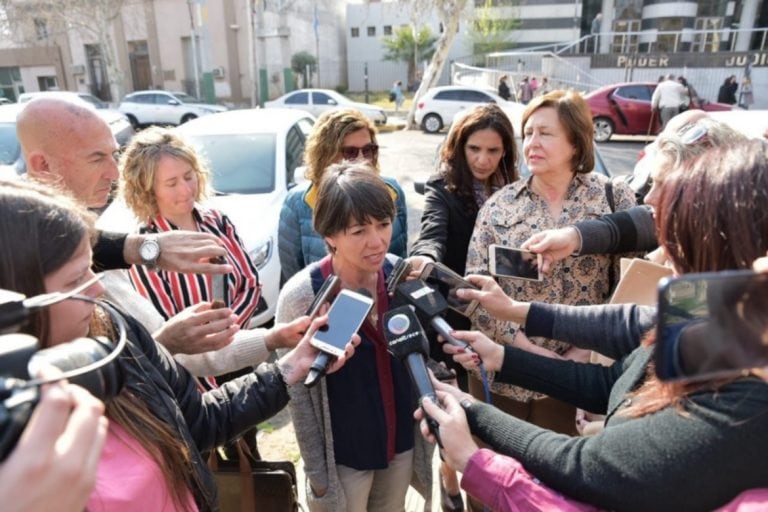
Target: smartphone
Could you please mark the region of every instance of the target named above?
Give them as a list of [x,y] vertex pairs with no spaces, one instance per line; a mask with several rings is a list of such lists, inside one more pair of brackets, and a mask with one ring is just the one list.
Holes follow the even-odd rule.
[[360,327],[373,306],[372,298],[350,290],[341,289],[328,311],[328,322],[324,329],[317,330],[310,339],[310,344],[316,348],[337,357],[342,355],[347,344]]
[[433,262],[425,264],[419,278],[431,287],[436,289],[446,300],[450,308],[467,317],[472,315],[478,305],[478,301],[465,301],[459,298],[455,292],[459,289],[464,288],[479,289],[473,285],[448,267],[441,263]]
[[488,248],[489,264],[489,271],[491,275],[498,277],[506,277],[534,281],[542,281],[542,275],[540,270],[542,265],[542,259],[541,255],[530,252],[492,244]]
[[[212,309],[218,309],[230,306],[229,291],[228,274],[214,274],[212,277],[212,292],[211,297]],[[228,263],[224,257],[220,257],[213,259],[211,263],[222,264]]]
[[411,264],[404,259],[398,259],[386,282],[386,286],[388,295],[393,296],[396,290],[398,284],[404,281],[411,270]]
[[664,278],[659,285],[658,318],[655,358],[657,375],[662,379],[694,381],[736,375],[747,369],[768,367],[768,275],[745,271],[725,271],[714,273],[688,274],[680,277]]
[[326,279],[314,298],[307,310],[306,315],[312,318],[317,315],[322,305],[328,303],[333,296],[337,294],[340,284],[340,280],[338,276],[331,274]]

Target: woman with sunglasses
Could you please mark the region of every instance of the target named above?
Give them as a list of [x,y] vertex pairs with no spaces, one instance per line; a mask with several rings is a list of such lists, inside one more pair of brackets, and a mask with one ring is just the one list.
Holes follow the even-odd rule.
[[[376,141],[376,130],[372,122],[359,111],[352,109],[331,110],[320,116],[307,141],[304,157],[306,166],[305,176],[309,182],[299,185],[289,192],[284,201],[280,216],[278,235],[278,246],[283,283],[310,263],[320,260],[327,254],[324,241],[312,227],[312,216],[317,198],[317,188],[328,166],[346,160],[353,161],[358,159],[367,161],[374,172],[379,173],[378,154],[379,148]],[[389,189],[396,206],[397,215],[393,222],[392,238],[389,252],[405,258],[407,251],[407,211],[404,192],[394,178],[382,177]]]
[[[323,325],[325,318],[318,318],[303,341],[275,364],[265,364],[213,391],[202,393],[195,378],[169,356],[134,318],[119,311],[108,315],[105,308],[84,300],[66,300],[34,313],[24,331],[38,338],[42,347],[53,346],[86,336],[103,336],[113,341],[120,322],[125,324],[127,343],[115,363],[123,377],[123,388],[105,407],[109,422],[105,446],[99,459],[95,487],[85,507],[91,512],[152,511],[197,511],[218,510],[217,489],[203,453],[223,444],[282,409],[289,400],[287,386],[302,381],[318,352],[308,344],[310,333]],[[23,181],[0,182],[0,247],[13,250],[0,250],[0,288],[21,293],[29,297],[45,293],[67,292],[83,285],[85,298],[98,299],[104,291],[102,284],[93,280],[91,242],[93,238],[93,215],[70,199],[44,187]],[[331,370],[337,370],[355,349],[349,344]],[[25,486],[44,485],[43,481],[28,481]],[[99,436],[93,436],[94,446],[100,442]]]

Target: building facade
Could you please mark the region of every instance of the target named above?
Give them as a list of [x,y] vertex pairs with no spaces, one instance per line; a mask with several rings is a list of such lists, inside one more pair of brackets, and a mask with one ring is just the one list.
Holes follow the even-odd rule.
[[[0,88],[4,96],[14,100],[20,92],[44,90],[72,90],[90,92],[107,101],[119,101],[119,95],[133,91],[155,88],[184,91],[191,94],[236,105],[250,104],[254,95],[262,101],[295,88],[294,75],[290,68],[291,57],[297,52],[305,51],[319,58],[314,73],[316,82],[323,86],[334,86],[346,79],[346,70],[337,57],[345,54],[345,40],[343,36],[343,6],[334,1],[288,0],[113,0],[119,7],[117,15],[106,21],[108,37],[113,43],[114,72],[110,73],[109,61],[95,30],[57,29],[62,20],[32,13],[22,19],[11,20],[12,36],[0,44]],[[34,6],[36,0],[15,0],[17,5]]]

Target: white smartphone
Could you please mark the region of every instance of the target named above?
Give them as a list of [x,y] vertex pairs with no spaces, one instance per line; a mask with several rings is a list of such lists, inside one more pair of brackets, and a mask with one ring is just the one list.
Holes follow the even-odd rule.
[[459,298],[456,293],[458,289],[465,288],[477,289],[478,288],[466,280],[448,267],[441,263],[430,262],[425,264],[419,277],[424,282],[431,287],[435,288],[446,300],[450,308],[467,317],[471,316],[479,304],[478,301],[466,301]]
[[506,277],[534,281],[542,281],[542,276],[541,271],[542,259],[541,255],[530,252],[493,244],[489,246],[489,271],[491,275],[498,277]]
[[328,317],[327,325],[313,334],[310,340],[310,344],[320,350],[337,357],[342,355],[347,344],[360,327],[373,306],[373,298],[350,290],[341,289],[327,313]]

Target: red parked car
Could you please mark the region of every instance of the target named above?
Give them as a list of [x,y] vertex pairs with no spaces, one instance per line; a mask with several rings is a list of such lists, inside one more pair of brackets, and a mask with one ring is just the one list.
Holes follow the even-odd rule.
[[[590,107],[592,112],[595,137],[596,142],[603,142],[609,140],[612,135],[639,135],[656,134],[661,130],[658,115],[654,115],[651,121],[651,98],[657,84],[650,82],[634,82],[609,85],[585,95],[585,99]],[[732,105],[710,102],[704,100],[693,103],[692,108],[697,108],[707,111],[717,111],[732,110]],[[654,124],[649,127],[650,122]]]

